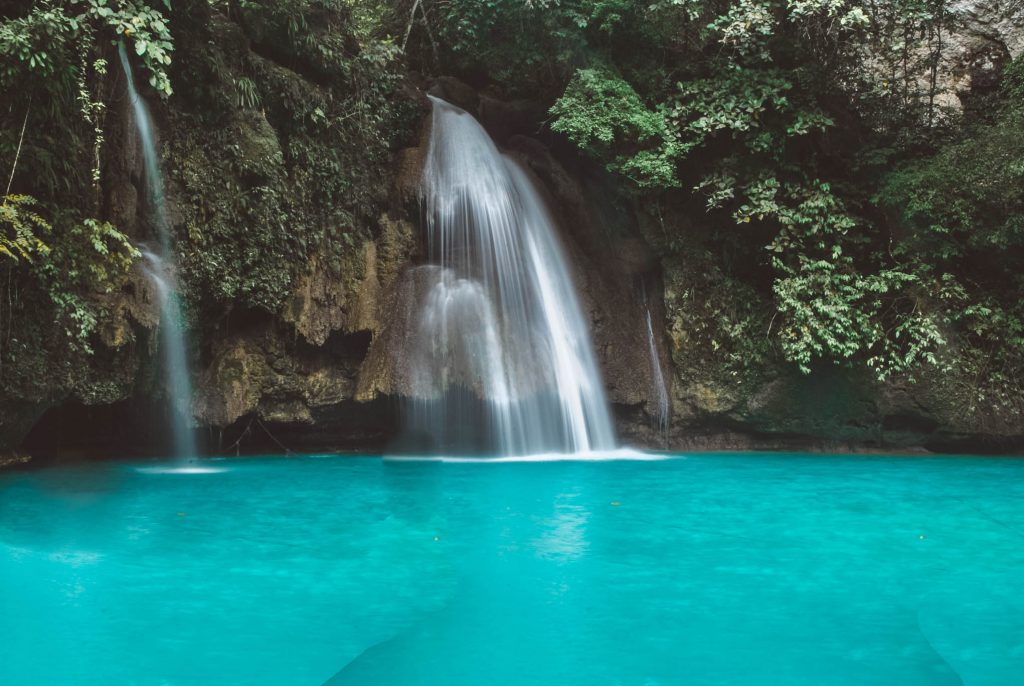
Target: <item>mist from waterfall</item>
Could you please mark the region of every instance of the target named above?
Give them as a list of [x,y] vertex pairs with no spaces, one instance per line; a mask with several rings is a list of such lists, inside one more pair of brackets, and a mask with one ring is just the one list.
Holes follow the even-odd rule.
[[145,102],[136,90],[131,65],[122,42],[118,47],[121,62],[126,76],[128,91],[140,140],[145,170],[146,205],[159,242],[159,251],[142,250],[147,263],[143,269],[154,285],[160,304],[160,344],[167,392],[170,406],[169,419],[175,457],[187,458],[197,455],[196,439],[191,424],[192,387],[187,358],[187,342],[185,324],[176,290],[173,286],[176,272],[167,217],[163,183],[153,135],[152,121]]
[[432,128],[421,188],[426,221],[429,266],[423,268],[427,284],[420,311],[419,347],[411,360],[413,393],[406,424],[431,440],[434,451],[481,449],[496,455],[524,455],[553,452],[578,454],[614,450],[616,442],[602,381],[594,357],[589,333],[551,216],[529,176],[513,159],[501,153],[479,123],[469,113],[433,96]]
[[187,347],[184,332],[184,320],[178,296],[170,281],[172,275],[163,259],[149,250],[142,250],[147,263],[144,270],[155,286],[160,306],[160,344],[163,358],[168,395],[172,405],[170,419],[175,455],[179,457],[192,457],[197,455],[195,436],[189,421],[192,393],[192,389],[187,360]]

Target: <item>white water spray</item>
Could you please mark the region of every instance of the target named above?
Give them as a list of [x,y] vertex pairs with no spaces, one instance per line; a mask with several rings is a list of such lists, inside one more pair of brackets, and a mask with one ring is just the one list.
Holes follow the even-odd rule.
[[591,454],[615,449],[616,443],[602,381],[595,362],[587,326],[552,221],[534,184],[516,162],[501,153],[478,122],[466,112],[433,96],[433,124],[421,191],[426,213],[428,253],[435,266],[425,267],[432,285],[423,301],[419,337],[430,344],[412,359],[414,396],[407,421],[412,429],[432,438],[435,450],[464,449],[468,444],[503,456],[551,453]]

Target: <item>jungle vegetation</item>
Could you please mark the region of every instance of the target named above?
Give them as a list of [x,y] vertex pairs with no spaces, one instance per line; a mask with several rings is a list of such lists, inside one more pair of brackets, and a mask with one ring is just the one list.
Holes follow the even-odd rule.
[[[90,354],[105,298],[137,257],[126,227],[115,224],[102,192],[108,148],[105,128],[118,40],[131,47],[155,101],[164,102],[171,173],[191,208],[176,222],[179,254],[194,318],[213,317],[231,307],[276,310],[305,259],[350,248],[375,212],[394,149],[414,131],[418,115],[407,90],[435,75],[449,74],[505,98],[531,98],[549,111],[544,126],[615,177],[622,196],[659,229],[646,234],[663,260],[705,265],[688,317],[710,360],[739,372],[778,362],[809,372],[818,364],[860,365],[880,380],[955,372],[976,405],[1019,411],[1024,368],[1024,136],[1024,63],[1005,61],[991,87],[958,99],[942,81],[942,49],[956,26],[950,0],[28,0],[10,0],[0,12],[0,192],[0,362],[6,383],[38,374],[45,359]],[[236,141],[232,124],[258,112],[279,135]]]

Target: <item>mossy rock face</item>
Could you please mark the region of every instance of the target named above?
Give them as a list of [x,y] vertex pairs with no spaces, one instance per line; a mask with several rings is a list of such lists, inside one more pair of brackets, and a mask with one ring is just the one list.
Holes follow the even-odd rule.
[[15,363],[4,366],[0,380],[0,452],[16,450],[35,423],[50,406],[70,401],[88,404],[110,404],[129,398],[139,390],[140,370],[151,361],[152,350],[148,347],[160,317],[151,284],[137,267],[123,277],[111,292],[87,294],[90,305],[98,315],[95,331],[89,338],[90,349],[57,344],[64,334],[54,323],[35,320],[8,343]]
[[299,333],[314,345],[323,345],[331,333],[338,331],[374,330],[378,328],[374,307],[379,297],[380,283],[377,277],[377,249],[375,241],[364,241],[360,251],[346,251],[338,256],[315,255],[308,261],[308,270],[297,278],[292,296],[283,308],[283,319],[295,325]]
[[670,355],[677,373],[674,397],[675,414],[683,421],[700,421],[736,413],[746,399],[753,396],[761,384],[775,376],[776,371],[764,363],[768,353],[763,332],[768,326],[762,314],[768,309],[759,303],[755,294],[721,273],[702,252],[696,251],[662,259],[663,270],[665,326],[670,346]]
[[254,337],[245,337],[222,342],[214,354],[214,362],[202,374],[196,389],[195,413],[203,423],[218,426],[225,426],[257,408],[264,387],[273,376],[268,366],[262,339]]
[[[174,63],[181,99],[169,101],[166,122],[168,189],[179,219],[175,226],[184,280],[190,300],[200,306],[200,317],[216,319],[237,304],[277,313],[292,307],[288,297],[308,275],[322,269],[343,280],[363,266],[366,241],[376,239],[377,219],[387,202],[396,143],[410,139],[417,120],[411,115],[419,106],[405,89],[400,67],[385,60],[364,57],[354,38],[347,8],[306,7],[302,16],[292,16],[289,9],[266,3],[247,7],[232,15],[238,23],[215,11],[207,25],[212,41],[192,32],[182,37],[181,56]],[[306,27],[296,33],[294,21]]]
[[248,415],[254,415],[271,422],[294,423],[310,423],[316,408],[336,405],[354,396],[356,371],[362,360],[362,351],[357,346],[350,352],[345,345],[338,345],[336,350],[314,347],[297,340],[283,325],[268,322],[243,333],[235,334],[217,342],[209,365],[200,374],[195,393],[194,414],[199,423],[206,426],[225,427]]
[[363,241],[358,250],[346,250],[332,255],[318,254],[309,259],[306,272],[297,278],[291,297],[283,309],[282,318],[293,325],[306,340],[315,345],[323,345],[331,334],[336,332],[353,333],[359,331],[379,332],[387,313],[380,310],[384,293],[392,287],[398,274],[417,251],[418,244],[411,223],[384,215],[379,220],[378,239]]
[[480,98],[476,90],[455,78],[448,76],[440,76],[433,84],[427,92],[432,95],[452,104],[478,117],[480,108]]
[[[184,2],[173,10],[175,50],[170,70],[175,94],[164,101],[146,92],[162,162],[177,273],[192,344],[190,354],[197,382],[197,423],[222,426],[245,412],[306,422],[314,409],[350,398],[358,365],[372,331],[380,329],[379,300],[417,245],[410,226],[386,217],[397,149],[414,139],[424,98],[410,89],[395,52],[387,46],[359,46],[347,8],[307,7],[298,19],[309,30],[291,31],[285,9],[274,2],[225,12],[204,2]],[[160,401],[163,394],[156,331],[159,321],[156,300],[145,277],[137,269],[116,292],[85,294],[99,314],[89,354],[48,344],[57,337],[46,321],[34,321],[14,343],[16,359],[0,376],[1,395],[12,404],[0,419],[0,450],[10,452],[47,408],[64,403],[111,405],[128,399]],[[142,160],[122,73],[112,69],[109,76],[117,107],[111,107],[104,125],[109,137],[103,162],[103,216],[139,242],[156,242],[144,202]],[[336,343],[339,337],[356,336],[356,344]],[[240,332],[230,328],[231,321],[245,320]],[[251,321],[266,329],[254,334]]]
[[276,181],[284,171],[284,157],[277,134],[262,112],[249,109],[238,110],[231,124],[231,132],[238,150],[237,164],[240,176],[253,185]]
[[[719,260],[702,249],[702,228],[670,207],[663,221],[682,226],[693,241],[665,253],[661,259],[666,329],[675,375],[672,383],[674,414],[668,445],[729,449],[769,448],[864,449],[1000,449],[1022,444],[1024,421],[1018,413],[993,406],[978,407],[969,376],[955,366],[945,370],[923,368],[915,380],[896,377],[880,383],[872,371],[854,361],[844,365],[820,364],[804,375],[771,345],[773,304],[748,285],[723,272]],[[645,236],[657,241],[658,227],[640,223]]]
[[809,374],[804,374],[795,369],[783,370],[778,377],[758,388],[756,393],[747,399],[738,415],[754,431],[767,434],[801,435],[848,444],[878,444],[881,438],[878,408],[874,400],[876,388],[870,376],[866,373],[832,366],[824,366]]

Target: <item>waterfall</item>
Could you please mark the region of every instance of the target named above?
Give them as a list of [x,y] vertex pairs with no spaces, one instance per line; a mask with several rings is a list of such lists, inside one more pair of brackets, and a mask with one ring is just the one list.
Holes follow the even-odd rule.
[[670,405],[669,394],[660,361],[655,340],[650,307],[646,305],[646,320],[650,360],[657,401],[657,407],[655,417],[657,421],[657,427],[663,434],[667,432],[669,425],[669,417]]
[[147,205],[152,223],[155,227],[160,247],[158,252],[143,250],[147,263],[144,271],[153,283],[158,296],[160,308],[160,345],[162,354],[166,386],[171,407],[169,423],[172,431],[175,456],[185,458],[197,455],[195,436],[190,424],[192,395],[190,375],[187,360],[187,339],[179,299],[175,290],[171,287],[175,270],[161,174],[152,132],[152,122],[145,102],[136,90],[130,63],[124,46],[121,42],[118,47],[121,61],[126,76],[128,91],[141,144],[145,169],[145,186],[148,194]]
[[412,357],[413,398],[407,421],[414,431],[431,438],[436,450],[482,449],[497,455],[524,455],[553,452],[584,453],[613,450],[616,443],[603,385],[594,357],[589,334],[553,221],[527,173],[511,158],[501,153],[479,123],[469,113],[433,96],[432,129],[420,192],[425,210],[429,261],[419,323],[419,340],[426,342]]
[[175,454],[178,458],[197,456],[195,437],[188,418],[190,414],[192,391],[187,358],[183,319],[178,295],[170,285],[170,271],[164,261],[155,253],[144,250],[143,254],[148,264],[144,270],[155,286],[160,306],[160,317],[161,345],[167,387],[172,406],[170,419]]

